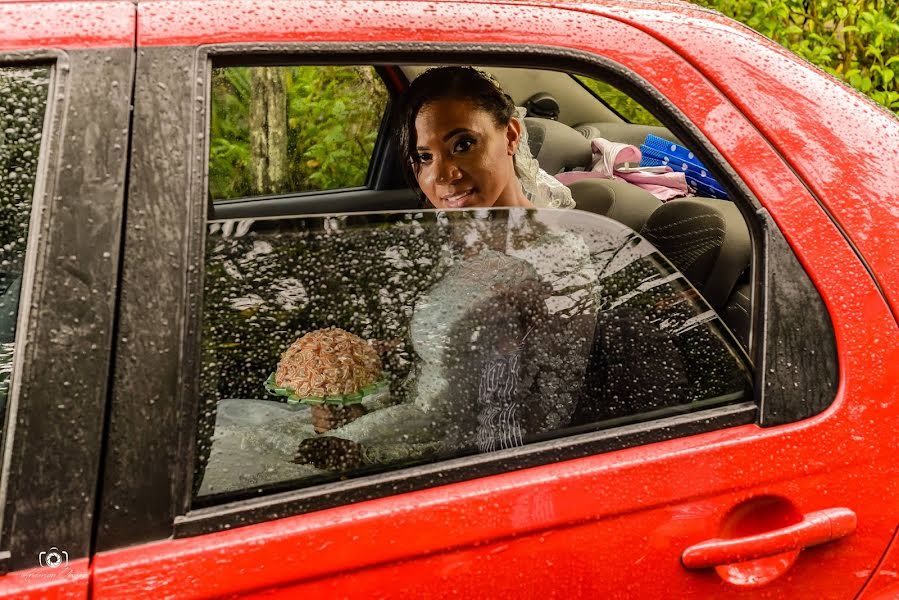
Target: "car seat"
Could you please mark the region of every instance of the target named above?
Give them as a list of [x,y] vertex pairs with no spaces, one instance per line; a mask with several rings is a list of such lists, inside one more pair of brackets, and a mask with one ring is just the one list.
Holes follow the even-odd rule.
[[[585,179],[572,183],[569,187],[578,209],[609,217],[637,231],[641,229],[651,214],[661,206],[662,202],[641,188],[622,181],[599,179]],[[527,129],[529,148],[543,170],[553,175],[566,171],[589,169],[592,159],[592,153],[590,141],[571,127],[549,119],[526,117],[524,123]]]
[[[569,186],[578,209],[609,217],[639,232],[659,250],[697,289],[721,316],[743,345],[748,348],[750,326],[750,290],[748,276],[751,259],[751,241],[746,223],[736,206],[730,201],[696,197],[678,199],[665,204],[641,188],[622,181],[601,179],[582,179]],[[529,147],[543,169],[551,174],[589,168],[592,157],[590,143],[585,134],[559,122],[541,118],[525,117]]]
[[744,348],[749,348],[749,339],[751,328],[751,288],[747,272],[740,280],[746,279],[742,283],[738,283],[726,304],[721,316],[724,321],[742,344]]
[[693,285],[722,317],[744,346],[748,344],[750,325],[750,288],[748,280],[752,254],[751,238],[745,220],[736,205],[730,201],[694,197],[680,199],[664,204],[651,215],[641,232]]

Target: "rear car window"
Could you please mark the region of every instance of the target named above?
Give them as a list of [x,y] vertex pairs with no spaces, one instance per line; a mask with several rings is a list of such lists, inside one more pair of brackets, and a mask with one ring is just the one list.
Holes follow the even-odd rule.
[[202,336],[201,401],[194,483],[199,504],[227,501],[243,494],[295,488],[455,457],[493,452],[561,437],[751,399],[748,363],[714,312],[683,276],[645,239],[617,221],[578,210],[429,211],[209,222],[206,249]]
[[370,66],[258,66],[213,68],[212,80],[209,162],[209,194],[213,200],[359,187],[365,184],[381,121],[386,111],[388,93],[376,70]]
[[0,67],[0,410],[5,411],[9,391],[15,348],[16,327],[31,212],[38,167],[51,72],[49,67],[40,66]]
[[654,126],[663,126],[660,121],[638,102],[622,91],[608,83],[585,76],[578,75],[574,77],[629,123]]

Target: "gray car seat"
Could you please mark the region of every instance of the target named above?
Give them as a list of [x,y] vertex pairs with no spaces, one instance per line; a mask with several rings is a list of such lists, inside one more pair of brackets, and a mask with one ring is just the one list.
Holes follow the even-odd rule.
[[627,226],[636,231],[640,231],[654,211],[662,205],[661,201],[644,190],[627,182],[614,180],[598,179],[585,179],[571,183],[569,187],[576,204],[577,208],[609,217]]
[[708,302],[723,318],[746,347],[749,338],[750,320],[750,288],[748,282],[748,273],[752,256],[751,238],[745,220],[736,205],[729,201],[704,198],[683,198],[664,204],[651,215],[640,233],[665,255],[672,264],[687,277]]
[[[733,202],[696,197],[679,199],[664,204],[646,191],[625,182],[605,179],[582,179],[569,186],[578,209],[609,217],[641,233],[671,261],[703,295],[709,303],[722,317],[741,343],[748,348],[751,309],[748,273],[751,260],[751,242],[748,229],[742,216]],[[592,157],[589,141],[585,134],[556,121],[529,117],[524,119],[528,132],[530,149],[544,170],[552,174],[589,167]]]
[[742,283],[738,283],[726,304],[721,316],[730,329],[734,332],[738,339],[745,348],[749,349],[749,343],[751,327],[751,287],[746,276],[747,281]]
[[588,168],[592,159],[592,154],[590,142],[575,130],[568,126],[553,120],[534,117],[526,117],[524,121],[528,136],[528,144],[532,154],[537,160],[543,170],[552,175],[562,172]]
[[[601,179],[585,179],[572,183],[569,187],[578,209],[609,217],[637,231],[641,229],[649,217],[661,204],[659,200],[641,188],[621,181]],[[529,117],[524,119],[528,134],[528,142],[530,150],[542,168],[552,175],[565,171],[588,169],[593,159],[589,140],[569,126],[547,119]]]

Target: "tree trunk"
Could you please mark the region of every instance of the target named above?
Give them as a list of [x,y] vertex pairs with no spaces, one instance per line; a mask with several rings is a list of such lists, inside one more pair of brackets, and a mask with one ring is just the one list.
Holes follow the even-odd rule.
[[285,192],[287,185],[287,112],[284,70],[277,67],[257,67],[252,70],[252,98],[250,116],[250,131],[253,180],[253,193],[258,194],[273,194]]

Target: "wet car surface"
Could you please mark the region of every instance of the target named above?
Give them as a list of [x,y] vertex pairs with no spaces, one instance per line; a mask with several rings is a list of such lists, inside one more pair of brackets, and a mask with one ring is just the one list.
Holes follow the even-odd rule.
[[[242,0],[109,2],[0,2],[0,176],[0,330],[6,382],[0,594],[11,597],[160,596],[486,597],[891,597],[897,515],[894,427],[899,397],[899,269],[892,257],[897,225],[899,123],[892,116],[784,50],[716,13],[677,3],[324,2],[292,0],[248,4]],[[602,93],[578,83],[571,75],[605,81],[657,118],[654,129],[697,156],[727,191],[728,200],[677,198],[641,217],[578,199],[578,209],[441,213],[422,209],[402,179],[390,142],[392,104],[422,65],[473,64],[491,70],[521,106],[538,91],[554,95],[561,107],[554,124],[610,131],[638,131]],[[558,324],[537,345],[530,427],[515,444],[479,444],[474,401],[443,413],[402,412],[421,398],[422,382],[464,371],[517,319],[513,296],[527,313],[532,281],[545,283],[544,321]],[[267,393],[264,383],[294,339],[334,325],[380,344],[390,401],[365,403],[366,414],[323,435],[314,429],[310,409]],[[254,99],[235,109],[240,86],[265,73],[294,82],[283,127],[292,135],[333,121],[350,133],[318,129],[312,146],[290,159],[322,174],[355,160],[335,153],[350,144],[364,160],[354,179],[311,178],[289,189],[222,192],[214,160],[250,152]],[[468,272],[474,248],[528,284],[495,295]],[[363,446],[354,463],[312,460],[298,448],[327,437]],[[452,308],[446,277],[458,277],[473,298],[509,298],[494,312]],[[339,108],[318,99],[319,82],[379,93]],[[414,332],[444,327],[457,346],[445,353]],[[528,115],[531,132],[554,130],[544,116]],[[592,334],[570,334],[588,316]],[[745,265],[723,261],[746,251]],[[226,129],[223,118],[250,125]],[[550,170],[589,169],[589,163]]]

